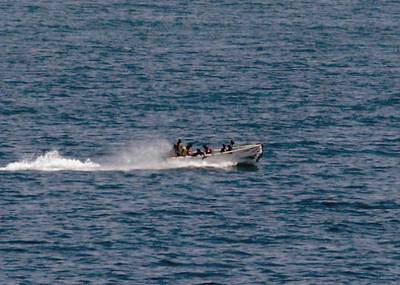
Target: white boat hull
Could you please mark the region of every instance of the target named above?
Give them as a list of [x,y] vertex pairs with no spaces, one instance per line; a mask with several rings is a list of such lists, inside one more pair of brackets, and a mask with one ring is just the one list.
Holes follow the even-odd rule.
[[257,163],[262,156],[263,152],[263,148],[262,144],[254,144],[250,145],[245,145],[236,147],[231,151],[222,152],[222,153],[218,150],[213,150],[213,154],[208,154],[204,156],[195,156],[173,157],[169,158],[169,159],[181,161],[203,161],[207,163],[228,163],[236,165],[239,164],[248,164],[253,165]]

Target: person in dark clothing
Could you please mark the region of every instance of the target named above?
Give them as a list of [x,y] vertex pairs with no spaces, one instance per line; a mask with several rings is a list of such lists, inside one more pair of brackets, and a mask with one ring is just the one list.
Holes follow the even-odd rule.
[[226,146],[227,145],[223,144],[221,149],[220,152],[222,153],[226,151]]
[[192,150],[191,149],[192,145],[190,142],[186,147],[186,155],[192,155]]
[[182,144],[180,143],[182,143],[181,139],[178,139],[176,144],[174,144],[174,149],[176,157],[177,156],[181,156],[182,148]]
[[199,155],[204,156],[204,153],[199,149],[197,149],[195,153],[191,155],[194,156],[195,156],[195,157]]
[[226,146],[226,151],[232,151],[232,145],[230,144]]
[[212,149],[210,148],[205,144],[206,145],[203,145],[204,150],[205,154],[211,154],[212,153]]
[[232,147],[232,149],[235,143],[232,139],[230,142],[230,144]]

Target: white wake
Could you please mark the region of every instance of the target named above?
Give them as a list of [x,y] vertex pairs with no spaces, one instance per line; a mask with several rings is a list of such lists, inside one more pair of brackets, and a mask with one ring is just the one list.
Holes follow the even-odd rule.
[[81,159],[66,157],[55,150],[47,152],[29,159],[23,159],[19,161],[10,163],[3,167],[0,167],[0,171],[119,171],[142,170],[156,170],[180,168],[228,168],[235,165],[229,162],[213,163],[209,163],[205,160],[195,161],[168,160],[167,155],[171,148],[170,142],[162,141],[157,142],[146,142],[132,143],[131,146],[124,148],[107,157],[100,158],[98,161],[89,159]]
[[76,159],[63,157],[58,151],[54,150],[55,151],[50,151],[33,159],[24,159],[20,161],[10,163],[4,167],[0,168],[0,170],[5,171],[20,171],[27,170],[50,171],[74,170],[76,171],[93,171],[101,169],[101,165],[93,162],[89,159],[82,161]]

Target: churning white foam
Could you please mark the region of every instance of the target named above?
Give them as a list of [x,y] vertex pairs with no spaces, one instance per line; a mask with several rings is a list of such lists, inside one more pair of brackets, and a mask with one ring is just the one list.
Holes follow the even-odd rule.
[[214,163],[210,163],[205,160],[195,160],[191,161],[176,159],[167,159],[168,154],[171,149],[170,143],[163,141],[142,142],[132,143],[129,147],[125,147],[108,157],[101,158],[102,163],[95,162],[90,159],[83,160],[74,158],[63,157],[58,151],[54,150],[30,159],[24,159],[20,161],[10,163],[4,167],[0,168],[0,171],[25,171],[29,170],[40,171],[119,171],[142,170],[156,170],[180,168],[199,168],[203,167],[218,168],[228,168],[233,166],[234,164],[228,162]]
[[58,151],[54,150],[55,151],[50,151],[33,159],[24,159],[21,161],[10,163],[4,167],[0,169],[4,171],[18,171],[27,170],[50,171],[74,170],[77,171],[91,171],[98,170],[102,167],[98,164],[93,162],[89,159],[82,161],[76,159],[70,158],[66,158],[60,155]]

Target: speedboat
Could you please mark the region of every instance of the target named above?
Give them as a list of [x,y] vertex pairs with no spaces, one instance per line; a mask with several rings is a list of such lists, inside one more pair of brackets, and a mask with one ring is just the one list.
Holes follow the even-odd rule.
[[228,163],[236,165],[245,164],[249,165],[253,165],[260,160],[263,154],[263,145],[260,143],[256,144],[253,144],[236,146],[230,151],[221,152],[217,149],[213,149],[211,154],[200,155],[196,156],[175,156],[168,158],[170,159],[180,161],[186,161],[190,162],[197,161],[203,161],[209,163]]

